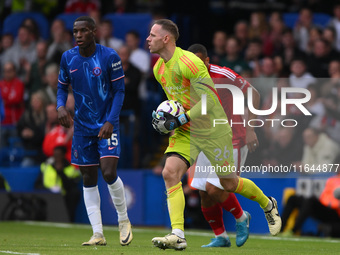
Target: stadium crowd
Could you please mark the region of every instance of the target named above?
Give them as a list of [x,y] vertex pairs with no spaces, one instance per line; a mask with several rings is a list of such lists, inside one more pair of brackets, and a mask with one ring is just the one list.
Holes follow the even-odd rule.
[[[340,107],[339,97],[340,93],[340,3],[335,3],[330,10],[328,23],[322,25],[313,23],[313,6],[305,1],[299,10],[298,18],[293,27],[288,26],[283,18],[283,11],[296,11],[292,5],[278,11],[248,10],[249,18],[236,20],[226,29],[214,29],[212,38],[201,39],[208,40],[209,55],[211,63],[231,68],[247,79],[261,94],[261,109],[269,109],[272,104],[272,88],[278,87],[279,104],[282,87],[304,88],[310,91],[311,99],[304,105],[313,116],[306,116],[294,106],[288,107],[286,116],[282,116],[280,106],[271,114],[262,119],[263,126],[256,128],[261,148],[248,156],[247,165],[289,165],[333,163],[339,151]],[[164,97],[153,77],[152,67],[157,58],[141,47],[140,36],[136,31],[129,31],[124,38],[117,38],[113,36],[114,27],[119,25],[102,18],[107,13],[124,13],[138,11],[138,4],[133,1],[107,1],[92,0],[45,1],[50,3],[39,5],[33,0],[24,6],[16,5],[19,1],[12,1],[12,5],[3,6],[2,13],[6,11],[35,11],[43,13],[50,22],[50,36],[47,41],[42,38],[35,20],[31,18],[25,19],[17,32],[2,34],[0,48],[0,87],[5,116],[1,123],[1,150],[14,146],[22,145],[26,153],[19,163],[24,166],[41,164],[47,158],[52,156],[53,148],[62,144],[66,145],[70,156],[70,139],[72,130],[66,130],[59,125],[54,111],[60,59],[63,52],[75,46],[72,36],[72,31],[67,30],[63,21],[56,18],[57,12],[72,13],[87,13],[95,19],[98,25],[97,42],[115,49],[121,57],[125,74],[126,96],[121,119],[122,125],[128,134],[133,134],[132,154],[134,158],[132,168],[149,167],[151,160],[157,151],[141,150],[144,141],[140,137],[143,131],[151,128],[147,108],[141,106],[154,99],[156,106]],[[320,158],[318,163],[313,155],[315,148],[329,147],[333,148],[331,158]],[[285,127],[278,122],[270,122],[265,119],[294,120],[299,124],[295,128]],[[151,130],[149,134],[161,144],[162,138]],[[72,114],[74,101],[70,95],[68,109]],[[153,15],[154,19],[165,16],[158,12]],[[301,95],[292,93],[289,97]],[[164,1],[155,1],[159,4]]]

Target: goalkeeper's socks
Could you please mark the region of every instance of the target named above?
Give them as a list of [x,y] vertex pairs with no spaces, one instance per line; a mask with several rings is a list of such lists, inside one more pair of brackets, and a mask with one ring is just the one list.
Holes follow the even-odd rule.
[[128,219],[126,203],[125,198],[125,193],[124,186],[122,181],[118,176],[117,178],[112,184],[108,184],[108,189],[117,212],[118,216],[118,222],[120,222]]
[[258,202],[261,208],[264,208],[268,206],[269,200],[269,199],[255,183],[250,180],[245,178],[239,177],[238,180],[238,184],[236,189],[234,192],[239,194],[251,200]]
[[103,234],[103,230],[101,214],[100,207],[100,197],[99,193],[98,186],[93,186],[95,187],[83,187],[83,193],[84,201],[88,216],[91,225],[93,230],[93,233],[99,233]]
[[179,183],[167,189],[167,203],[172,229],[179,229],[183,231],[184,231],[184,218],[185,200],[183,191],[182,186],[182,182],[179,182]]
[[174,234],[181,238],[185,238],[184,231],[180,229],[173,229],[172,232]]

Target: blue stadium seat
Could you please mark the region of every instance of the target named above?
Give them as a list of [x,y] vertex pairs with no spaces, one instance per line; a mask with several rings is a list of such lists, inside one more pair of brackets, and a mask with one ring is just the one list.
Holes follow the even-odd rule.
[[55,19],[59,19],[63,21],[67,30],[69,31],[73,31],[73,26],[74,22],[78,17],[83,16],[87,16],[87,14],[85,13],[63,13],[58,15],[57,15]]
[[34,19],[39,27],[40,34],[42,38],[46,40],[49,39],[50,31],[49,27],[49,23],[47,19],[43,14],[35,12],[16,12],[18,13],[13,13],[7,16],[4,21],[3,24],[3,28],[2,33],[4,34],[9,33],[16,37],[19,28],[22,23],[26,18],[30,18]]
[[114,31],[113,35],[118,38],[125,40],[125,34],[131,30],[135,30],[139,33],[141,40],[140,47],[143,47],[145,45],[145,41],[148,36],[151,22],[152,18],[150,14],[119,14],[109,13],[104,16],[103,19],[107,19],[111,21],[112,22],[114,27]]
[[[313,23],[323,28],[326,27],[329,22],[331,18],[331,16],[327,14],[321,13],[314,13],[313,16]],[[286,26],[290,28],[293,28],[295,25],[298,19],[299,13],[284,13],[283,16],[283,20]]]

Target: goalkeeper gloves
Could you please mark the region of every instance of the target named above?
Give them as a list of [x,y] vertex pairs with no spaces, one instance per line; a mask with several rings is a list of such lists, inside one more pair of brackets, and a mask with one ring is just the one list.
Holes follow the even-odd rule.
[[153,117],[152,124],[155,130],[161,134],[163,135],[166,134],[182,125],[183,125],[189,122],[189,120],[188,116],[184,113],[178,116],[174,116],[169,113],[160,111],[159,113],[158,111],[159,118],[157,115],[155,111],[153,111],[152,115]]

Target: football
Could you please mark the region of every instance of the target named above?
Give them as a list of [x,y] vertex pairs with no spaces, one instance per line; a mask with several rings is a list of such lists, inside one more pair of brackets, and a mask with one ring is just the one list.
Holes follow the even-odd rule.
[[162,117],[157,114],[161,111],[169,113],[174,116],[176,117],[184,113],[185,113],[184,107],[178,102],[174,100],[165,100],[167,101],[163,101],[158,107],[156,111],[157,117],[157,118],[162,119]]

